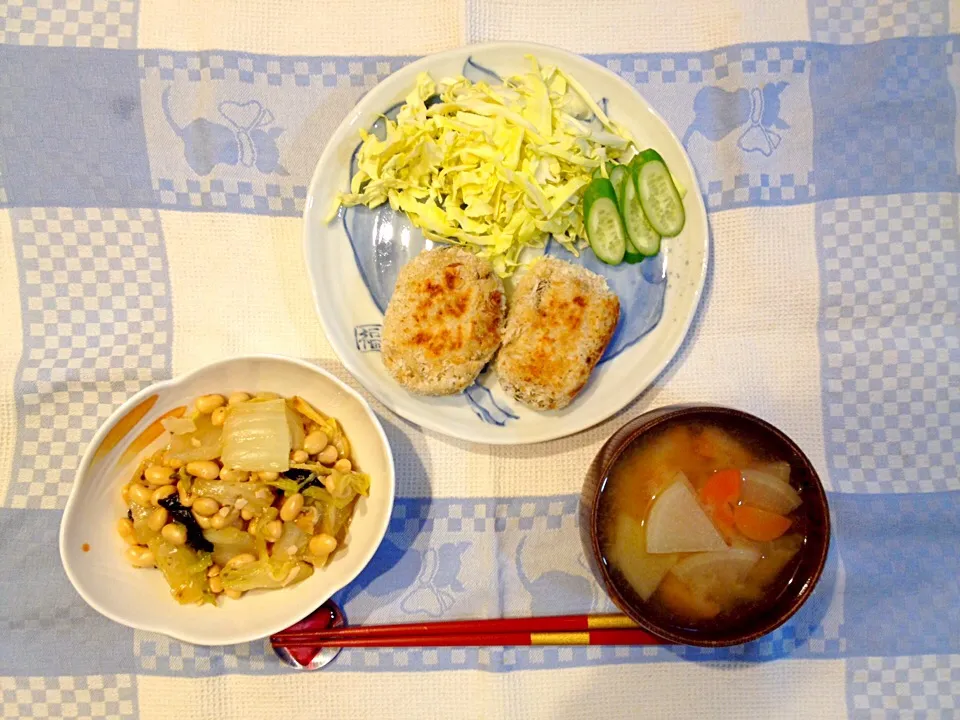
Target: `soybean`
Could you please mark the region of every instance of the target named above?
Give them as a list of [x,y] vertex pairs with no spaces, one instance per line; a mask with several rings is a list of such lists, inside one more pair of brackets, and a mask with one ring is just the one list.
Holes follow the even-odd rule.
[[222,395],[216,394],[200,396],[195,402],[196,411],[202,414],[210,414],[216,409],[222,406],[226,401]]
[[207,517],[215,515],[220,509],[220,505],[217,500],[207,497],[201,497],[194,500],[193,507],[195,514]]
[[220,474],[221,470],[219,466],[216,462],[209,460],[194,461],[187,464],[186,469],[189,474],[207,480],[212,480],[217,479]]
[[291,522],[296,519],[303,507],[304,501],[304,496],[298,492],[287,497],[282,504],[279,515],[284,522]]
[[157,507],[148,515],[146,523],[149,528],[155,532],[159,532],[166,525],[169,515],[167,509],[162,507]]
[[144,473],[144,478],[148,484],[159,485],[173,484],[178,480],[173,474],[173,469],[169,467],[161,465],[152,465],[147,467]]
[[333,552],[337,546],[337,542],[335,538],[330,535],[325,533],[321,533],[313,536],[309,542],[309,549],[312,554],[318,556],[326,556]]
[[220,479],[229,482],[245,482],[248,478],[248,472],[245,471],[223,468],[219,474]]
[[140,484],[133,484],[128,493],[131,500],[136,504],[143,506],[150,506],[153,494],[152,489]]
[[118,533],[125,542],[130,545],[137,545],[138,541],[136,535],[133,522],[124,516],[117,522],[117,529]]
[[187,537],[186,528],[182,525],[178,523],[170,523],[163,526],[161,533],[163,538],[173,545],[178,546],[183,545],[186,541]]
[[131,546],[126,551],[126,556],[128,560],[134,567],[143,568],[153,567],[155,563],[154,553],[148,548],[141,546]]
[[331,465],[335,463],[338,457],[338,450],[332,445],[327,445],[317,456],[317,460],[324,465]]
[[155,506],[159,506],[161,500],[174,494],[178,491],[174,485],[164,485],[153,491],[151,498],[151,504]]
[[321,430],[316,430],[308,434],[304,439],[303,448],[309,455],[316,455],[326,448],[329,442],[328,436]]

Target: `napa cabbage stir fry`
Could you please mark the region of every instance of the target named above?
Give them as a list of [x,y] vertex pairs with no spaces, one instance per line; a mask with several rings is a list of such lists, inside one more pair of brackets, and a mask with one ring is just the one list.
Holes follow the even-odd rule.
[[384,138],[363,131],[350,192],[338,194],[328,219],[333,219],[341,205],[377,207],[387,201],[394,210],[403,211],[428,239],[461,245],[490,261],[500,276],[508,276],[521,264],[520,253],[527,247],[543,247],[551,236],[575,254],[587,243],[581,195],[599,169],[604,175],[608,161],[629,159],[637,144],[625,128],[610,119],[578,81],[555,66],[541,66],[530,56],[530,72],[506,78],[501,84],[475,83],[462,76],[437,81],[422,72],[394,121],[387,118]]
[[198,397],[189,413],[161,421],[169,436],[167,447],[143,461],[121,492],[129,513],[118,521],[118,533],[129,544],[125,555],[134,567],[159,569],[180,604],[216,603],[222,595],[237,599],[248,590],[283,588],[302,581],[324,566],[344,539],[358,499],[369,494],[371,478],[354,467],[349,442],[339,422],[317,410],[300,397],[284,398],[272,393],[235,392],[227,396],[217,394]]

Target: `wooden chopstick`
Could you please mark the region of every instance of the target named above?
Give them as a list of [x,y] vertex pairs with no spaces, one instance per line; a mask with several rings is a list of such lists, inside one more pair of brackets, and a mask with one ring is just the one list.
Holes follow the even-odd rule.
[[562,632],[485,632],[442,634],[328,638],[321,641],[304,639],[286,640],[275,636],[271,639],[274,645],[290,650],[305,649],[314,649],[320,646],[329,647],[457,647],[502,646],[641,645],[665,644],[663,640],[636,628]]

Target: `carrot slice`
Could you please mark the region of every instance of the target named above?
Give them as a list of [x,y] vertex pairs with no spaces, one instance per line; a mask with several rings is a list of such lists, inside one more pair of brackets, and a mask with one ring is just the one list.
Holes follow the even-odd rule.
[[775,539],[783,535],[791,526],[792,520],[781,515],[749,506],[738,506],[733,511],[735,526],[743,535],[752,540],[764,542]]
[[734,519],[733,510],[739,500],[741,489],[741,474],[739,470],[734,469],[720,470],[713,474],[699,492],[699,497],[702,503],[712,509],[713,514],[716,521],[728,527],[734,525]]

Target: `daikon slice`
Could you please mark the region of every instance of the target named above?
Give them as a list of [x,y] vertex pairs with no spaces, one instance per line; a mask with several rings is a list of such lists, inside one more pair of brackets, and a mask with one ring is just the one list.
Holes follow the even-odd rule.
[[791,469],[789,463],[784,461],[774,461],[753,466],[756,469],[776,477],[782,481],[789,483]]
[[735,585],[744,581],[761,558],[761,554],[758,550],[742,547],[735,547],[717,551],[698,553],[678,562],[671,571],[682,581],[690,587],[705,592],[709,595],[712,591]]
[[726,543],[696,499],[695,492],[684,474],[679,472],[673,482],[657,496],[649,512],[646,524],[647,552],[655,554],[685,552],[696,552],[722,550],[727,548]]
[[795,489],[791,486],[773,475],[758,470],[746,469],[742,471],[743,481],[741,491],[741,500],[743,504],[782,515],[787,515],[799,506],[803,502]]
[[801,535],[794,533],[784,535],[772,541],[765,543],[751,543],[764,555],[751,571],[748,578],[748,582],[764,587],[772,583],[800,550],[803,546],[804,541]]
[[614,527],[614,537],[606,558],[619,570],[629,584],[644,601],[648,600],[657,589],[663,578],[678,560],[677,554],[651,554],[646,551],[646,539],[643,525],[633,518],[625,514],[619,514]]

